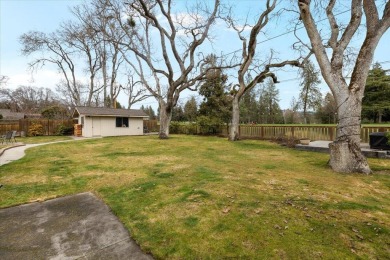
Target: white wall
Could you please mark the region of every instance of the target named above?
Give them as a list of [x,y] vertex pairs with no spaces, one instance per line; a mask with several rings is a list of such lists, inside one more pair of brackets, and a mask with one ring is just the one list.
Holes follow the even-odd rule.
[[[129,118],[129,127],[116,127],[116,117],[95,117],[95,122],[100,119],[100,136],[115,136],[138,135],[143,135],[143,118]],[[93,127],[93,122],[92,117],[84,117],[84,125],[82,129],[82,137],[90,137],[94,136]],[[81,123],[81,115],[79,118],[79,123]],[[99,132],[98,130],[94,133]]]

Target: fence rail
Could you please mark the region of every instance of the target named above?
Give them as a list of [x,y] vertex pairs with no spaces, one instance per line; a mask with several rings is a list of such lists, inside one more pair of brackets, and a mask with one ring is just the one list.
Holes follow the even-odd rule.
[[28,134],[29,127],[33,124],[41,124],[43,128],[44,132],[44,135],[56,135],[58,130],[58,126],[63,125],[69,127],[74,127],[72,126],[76,123],[73,119],[65,120],[59,120],[37,119],[19,119],[21,120],[11,122],[9,121],[4,123],[0,123],[0,134],[4,134],[8,131],[15,131],[22,132],[22,131],[26,134]]
[[[282,126],[276,125],[272,126],[250,125],[240,125],[239,129],[240,137],[245,138],[252,139],[250,138],[259,139],[271,139],[281,137],[292,137],[300,139],[303,138],[308,138],[313,141],[318,140],[334,141],[336,137],[336,126]],[[388,127],[384,126],[362,126],[361,131],[361,141],[365,143],[369,143],[369,134],[376,132],[385,132],[390,131],[390,124]],[[222,128],[222,135],[228,135],[228,128]]]
[[2,135],[9,131],[20,131],[19,128],[19,122],[17,121],[6,121],[8,122],[4,122],[0,123],[0,134]]

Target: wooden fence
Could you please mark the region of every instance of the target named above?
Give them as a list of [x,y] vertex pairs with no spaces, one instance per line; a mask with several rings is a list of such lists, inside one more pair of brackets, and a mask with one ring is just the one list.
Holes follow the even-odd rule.
[[157,132],[159,131],[158,120],[144,120],[143,123],[145,129],[145,127],[147,128],[149,132]]
[[0,134],[2,135],[9,131],[14,131],[12,130],[19,131],[19,122],[17,121],[8,121],[6,122],[1,122],[0,125]]
[[[316,126],[312,125],[308,126],[291,126],[275,125],[271,126],[251,125],[240,125],[239,129],[240,137],[250,139],[271,139],[281,137],[293,137],[299,139],[304,138],[308,138],[313,141],[316,140],[334,141],[336,137],[336,126]],[[385,132],[390,131],[390,125],[388,126],[380,126],[376,127],[372,126],[363,126],[361,129],[361,141],[365,143],[369,143],[369,134],[376,132]],[[227,136],[228,132],[228,128],[224,127],[222,130],[222,134]]]
[[42,125],[44,131],[44,135],[56,135],[58,130],[59,125],[63,125],[69,127],[73,127],[73,125],[78,122],[76,122],[72,119],[66,120],[58,120],[38,119],[19,119],[21,120],[10,122],[10,121],[2,123],[0,123],[0,134],[4,134],[8,131],[10,131],[14,130],[19,132],[23,132],[22,131],[26,134],[28,134],[28,130],[31,125],[34,124],[38,124]]

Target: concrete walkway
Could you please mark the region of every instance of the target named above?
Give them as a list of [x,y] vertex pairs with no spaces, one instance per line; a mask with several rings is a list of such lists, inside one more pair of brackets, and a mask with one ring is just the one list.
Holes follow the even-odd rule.
[[126,229],[103,202],[91,193],[83,193],[77,195],[69,196],[38,203],[33,203],[4,209],[0,209],[0,259],[4,260],[9,259],[141,259],[154,259],[149,255],[145,254],[130,236]]
[[44,145],[42,144],[33,144],[23,145],[21,144],[20,146],[7,148],[7,149],[3,151],[3,152],[0,156],[0,166],[11,162],[17,160],[21,159],[25,154],[25,150],[31,147],[34,147],[40,145]]

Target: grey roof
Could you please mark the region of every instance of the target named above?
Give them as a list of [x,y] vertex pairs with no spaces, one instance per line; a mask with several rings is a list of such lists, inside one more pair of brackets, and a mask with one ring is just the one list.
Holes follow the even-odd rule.
[[75,110],[73,114],[75,116],[79,115],[94,116],[104,116],[111,117],[109,116],[116,117],[120,116],[123,117],[143,117],[141,118],[149,117],[144,111],[137,109],[118,109],[112,108],[90,107],[75,107]]
[[14,120],[23,119],[25,115],[24,113],[15,112],[11,112],[11,110],[9,109],[0,109],[0,114],[2,115],[4,120]]

